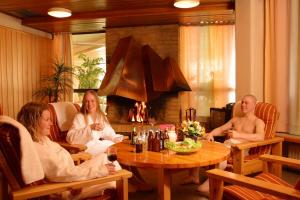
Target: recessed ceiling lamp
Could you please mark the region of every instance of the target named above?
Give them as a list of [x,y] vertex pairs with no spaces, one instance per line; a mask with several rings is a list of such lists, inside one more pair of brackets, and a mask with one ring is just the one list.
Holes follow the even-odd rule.
[[71,15],[71,10],[63,8],[53,7],[55,8],[50,8],[48,11],[48,15],[55,17],[60,18],[70,17]]
[[190,8],[198,6],[200,4],[199,0],[175,0],[174,2],[174,6],[178,8]]

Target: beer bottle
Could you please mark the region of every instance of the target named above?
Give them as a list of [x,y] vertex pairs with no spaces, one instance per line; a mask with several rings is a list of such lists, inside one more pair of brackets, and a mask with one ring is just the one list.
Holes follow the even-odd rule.
[[159,152],[160,152],[160,135],[158,130],[157,132],[156,130],[155,135],[152,145],[154,145],[152,147],[152,151]]
[[148,151],[153,151],[153,143],[154,137],[153,132],[151,129],[148,134]]
[[136,138],[136,134],[137,136],[136,131],[136,127],[133,127],[133,129],[131,133],[131,144],[134,145],[136,141],[135,142]]

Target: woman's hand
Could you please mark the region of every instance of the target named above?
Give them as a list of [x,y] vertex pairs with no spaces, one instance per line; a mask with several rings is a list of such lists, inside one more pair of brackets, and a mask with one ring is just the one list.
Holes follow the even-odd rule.
[[104,124],[102,123],[93,123],[95,124],[91,124],[90,127],[92,130],[100,131],[103,130],[104,126]]
[[106,167],[109,173],[109,175],[115,174],[116,172],[115,165],[111,163],[107,164],[105,164]]

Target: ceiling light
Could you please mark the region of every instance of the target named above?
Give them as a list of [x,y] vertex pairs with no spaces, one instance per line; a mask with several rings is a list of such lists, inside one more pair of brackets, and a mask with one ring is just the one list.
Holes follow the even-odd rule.
[[174,6],[178,8],[190,8],[198,6],[200,4],[199,0],[175,0],[174,2]]
[[55,8],[50,8],[48,11],[48,15],[59,18],[70,17],[71,15],[71,10],[63,8],[53,7]]

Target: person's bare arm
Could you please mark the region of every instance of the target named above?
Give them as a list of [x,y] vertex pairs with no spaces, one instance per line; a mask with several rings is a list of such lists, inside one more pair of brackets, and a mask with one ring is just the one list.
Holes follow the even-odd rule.
[[215,140],[212,138],[215,136],[219,136],[221,135],[226,131],[231,129],[233,125],[233,120],[234,122],[235,118],[232,118],[232,119],[228,121],[228,122],[221,126],[217,128],[216,128],[206,135],[206,139],[211,141]]
[[264,130],[265,126],[264,122],[260,119],[257,119],[255,125],[255,133],[252,134],[239,132],[232,130],[229,131],[229,136],[230,136],[235,139],[240,139],[248,141],[263,141],[264,139],[265,134]]

